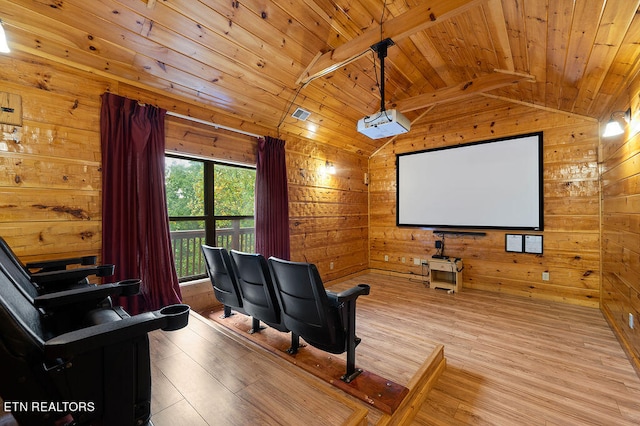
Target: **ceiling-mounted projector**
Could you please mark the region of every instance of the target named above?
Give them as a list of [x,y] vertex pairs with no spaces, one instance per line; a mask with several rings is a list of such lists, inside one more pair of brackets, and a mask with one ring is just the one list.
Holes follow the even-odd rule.
[[384,85],[385,81],[384,72],[384,59],[387,55],[387,48],[395,44],[389,37],[371,46],[372,50],[377,53],[380,61],[381,78],[380,81],[380,93],[381,97],[380,106],[380,111],[373,115],[364,117],[357,122],[357,131],[373,139],[383,138],[405,133],[410,130],[410,121],[402,114],[395,109],[389,110],[385,110],[384,91]]
[[357,131],[373,139],[375,139],[387,137],[405,133],[410,130],[410,122],[403,114],[393,108],[392,110],[384,110],[370,116],[367,116],[359,120],[357,124]]

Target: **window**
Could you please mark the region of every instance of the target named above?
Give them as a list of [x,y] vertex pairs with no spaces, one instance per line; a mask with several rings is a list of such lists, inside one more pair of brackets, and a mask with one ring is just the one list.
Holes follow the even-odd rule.
[[200,246],[204,244],[249,252],[255,251],[254,211],[255,187],[255,168],[224,164],[212,161],[189,159],[167,156],[165,164],[165,183],[172,244],[177,273],[181,282],[206,277],[205,265]]

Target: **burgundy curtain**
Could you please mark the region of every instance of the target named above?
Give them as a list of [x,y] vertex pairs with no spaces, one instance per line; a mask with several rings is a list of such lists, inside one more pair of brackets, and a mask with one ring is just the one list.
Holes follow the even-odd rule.
[[158,309],[164,306],[180,302],[181,296],[171,248],[164,178],[165,110],[150,106],[141,106],[138,102],[105,92],[102,96],[101,123],[101,133],[103,188],[102,207],[103,215],[102,262],[116,265],[114,280],[137,278],[142,279],[141,294],[136,298],[120,298],[119,303],[131,314]]
[[258,142],[256,177],[256,209],[255,213],[256,231],[256,252],[261,254],[267,258],[273,256],[288,260],[290,259],[289,221],[288,198],[288,191],[284,141],[276,138],[266,137]]

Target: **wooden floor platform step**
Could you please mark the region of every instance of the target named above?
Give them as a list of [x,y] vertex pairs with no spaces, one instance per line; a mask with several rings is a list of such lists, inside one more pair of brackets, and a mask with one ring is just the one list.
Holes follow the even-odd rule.
[[315,348],[307,343],[296,355],[291,355],[286,352],[290,345],[290,334],[267,327],[258,333],[249,334],[252,325],[250,317],[242,314],[235,314],[230,317],[222,318],[222,309],[203,313],[205,317],[228,329],[241,337],[249,340],[270,352],[298,366],[308,372],[384,413],[377,424],[402,424],[396,422],[394,418],[410,418],[414,407],[419,406],[445,365],[443,350],[441,345],[431,354],[407,386],[395,382],[366,369],[349,384],[339,379],[345,371],[345,355],[334,355]]

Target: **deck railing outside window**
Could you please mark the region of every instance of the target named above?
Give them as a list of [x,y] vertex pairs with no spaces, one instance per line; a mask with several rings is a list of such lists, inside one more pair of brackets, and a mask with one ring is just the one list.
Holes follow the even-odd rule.
[[[205,244],[205,229],[199,230],[173,231],[170,233],[177,273],[181,282],[206,276],[205,264],[200,245]],[[255,246],[255,231],[253,227],[249,228],[240,227],[240,220],[233,220],[231,228],[222,228],[216,229],[216,246],[220,247],[224,247],[228,250],[234,249],[246,252],[254,252]]]

